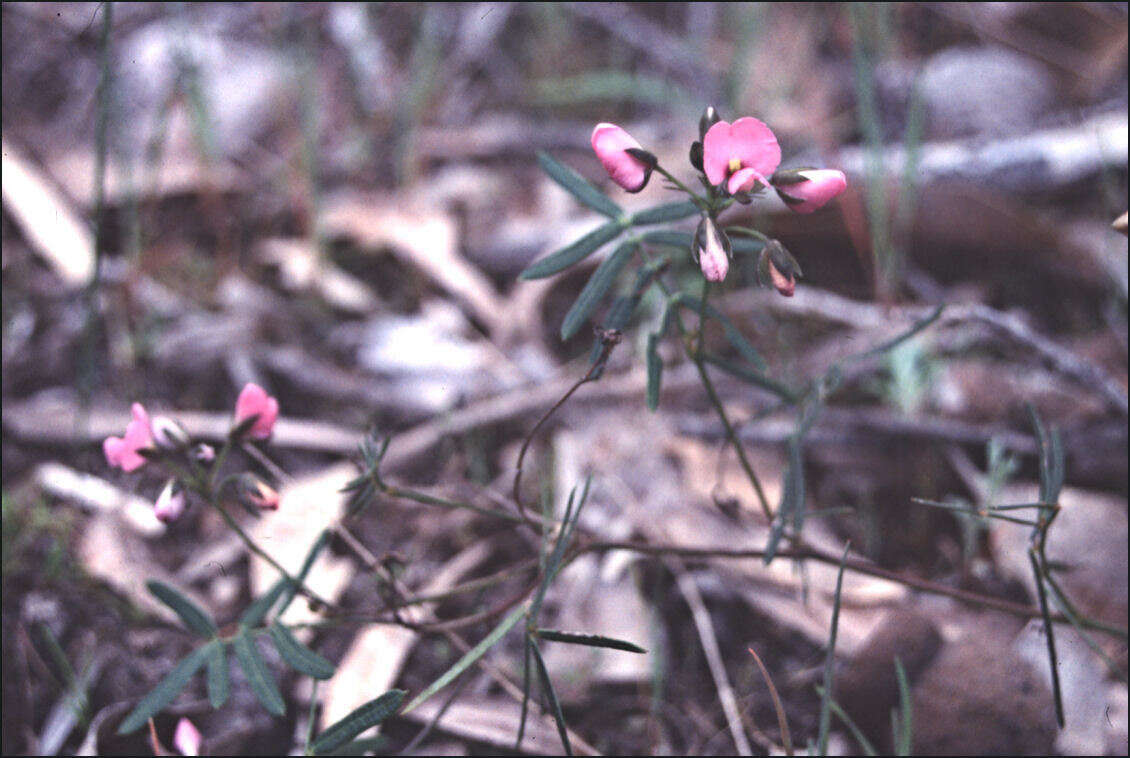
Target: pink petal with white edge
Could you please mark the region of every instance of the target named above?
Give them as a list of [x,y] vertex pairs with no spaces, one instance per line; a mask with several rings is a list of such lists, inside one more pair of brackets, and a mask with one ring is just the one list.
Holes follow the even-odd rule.
[[732,123],[719,121],[708,130],[703,140],[703,169],[712,185],[720,184],[732,174],[730,161],[737,160],[741,169],[752,168],[763,176],[771,175],[780,164],[781,154],[779,145],[774,134],[763,122],[751,117],[743,117]]
[[199,756],[202,742],[202,735],[192,723],[186,718],[181,718],[178,723],[174,734],[173,743],[177,750],[184,756]]
[[639,143],[620,127],[609,123],[601,123],[594,128],[591,139],[593,149],[601,163],[614,182],[626,190],[632,192],[642,189],[648,178],[647,166],[624,151],[629,148],[640,148]]
[[764,185],[768,185],[768,182],[763,175],[753,168],[743,168],[733,174],[727,183],[727,189],[731,195],[741,192],[750,192],[759,181]]
[[800,171],[800,173],[807,181],[786,185],[779,188],[782,193],[790,197],[804,201],[798,204],[788,204],[789,208],[795,212],[804,214],[813,212],[844,191],[847,185],[846,176],[840,170],[825,169]]

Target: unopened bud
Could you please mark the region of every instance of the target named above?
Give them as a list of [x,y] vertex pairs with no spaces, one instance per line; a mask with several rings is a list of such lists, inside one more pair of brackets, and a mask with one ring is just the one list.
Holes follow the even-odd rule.
[[700,118],[699,127],[700,140],[704,139],[706,132],[716,123],[721,120],[721,116],[713,105],[707,107]]
[[153,440],[157,447],[166,450],[180,450],[186,448],[190,442],[190,438],[187,432],[181,424],[168,416],[158,415],[151,418],[151,428]]
[[186,718],[181,717],[176,727],[173,740],[173,744],[183,756],[199,756],[203,737],[198,729]]
[[214,447],[206,443],[199,443],[191,449],[190,455],[193,459],[202,463],[210,463],[215,459],[216,455]]
[[703,143],[700,141],[696,141],[692,143],[689,152],[689,160],[693,168],[699,171],[703,171],[703,158],[704,154],[703,149]]
[[728,237],[718,229],[713,219],[708,216],[704,216],[696,231],[692,248],[694,254],[705,278],[711,282],[720,282],[724,280],[728,271],[731,246]]
[[772,286],[781,294],[787,297],[792,297],[795,291],[796,278],[802,275],[799,264],[778,240],[770,240],[764,247],[759,258],[758,275],[760,283],[765,286]]
[[175,479],[171,479],[167,483],[155,502],[154,511],[157,519],[165,523],[175,522],[184,513],[186,502],[185,494]]
[[253,474],[243,474],[240,479],[240,488],[243,499],[251,505],[261,510],[278,510],[280,502],[280,497],[277,491]]

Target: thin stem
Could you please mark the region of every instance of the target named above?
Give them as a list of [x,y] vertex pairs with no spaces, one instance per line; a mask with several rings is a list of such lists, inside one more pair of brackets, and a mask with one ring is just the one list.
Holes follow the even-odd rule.
[[709,206],[707,201],[689,188],[682,182],[661,166],[657,164],[653,169],[671,182],[679,189],[687,194],[702,210],[708,210]]
[[770,237],[752,228],[736,225],[733,225],[725,227],[724,231],[728,233],[737,233],[745,236],[749,236],[760,240],[766,243],[768,243],[772,241]]

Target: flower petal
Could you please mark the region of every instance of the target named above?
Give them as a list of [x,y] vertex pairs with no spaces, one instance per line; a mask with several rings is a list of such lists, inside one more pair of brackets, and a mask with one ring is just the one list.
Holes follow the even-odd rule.
[[744,117],[734,121],[730,128],[730,138],[734,146],[735,154],[731,156],[739,159],[743,168],[753,168],[764,176],[769,176],[777,169],[781,160],[781,151],[777,139],[769,127],[759,120],[751,117]]
[[847,185],[846,178],[843,172],[830,169],[800,171],[799,175],[808,180],[779,187],[778,192],[789,197],[804,202],[787,204],[790,209],[798,213],[810,213],[816,210],[844,191]]
[[625,152],[629,148],[640,148],[639,143],[620,127],[609,123],[600,123],[594,128],[591,139],[593,149],[603,166],[614,182],[627,191],[634,192],[643,188],[648,178],[647,165]]
[[768,183],[764,176],[755,169],[751,168],[744,168],[735,172],[730,178],[727,184],[727,189],[731,195],[741,192],[750,192],[759,181],[766,186]]
[[728,167],[729,161],[735,151],[731,136],[730,123],[723,121],[718,121],[707,131],[703,138],[703,169],[708,179],[712,185],[717,185],[725,181],[729,172]]

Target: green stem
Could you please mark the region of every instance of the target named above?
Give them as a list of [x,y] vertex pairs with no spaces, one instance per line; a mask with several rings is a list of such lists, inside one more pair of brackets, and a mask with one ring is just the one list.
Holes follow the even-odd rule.
[[728,233],[734,233],[755,238],[767,243],[772,242],[771,238],[754,229],[747,227],[735,225],[725,227],[724,231]]
[[684,192],[688,195],[695,204],[705,211],[709,210],[709,204],[706,200],[686,186],[686,185],[661,166],[657,164],[654,169]]

